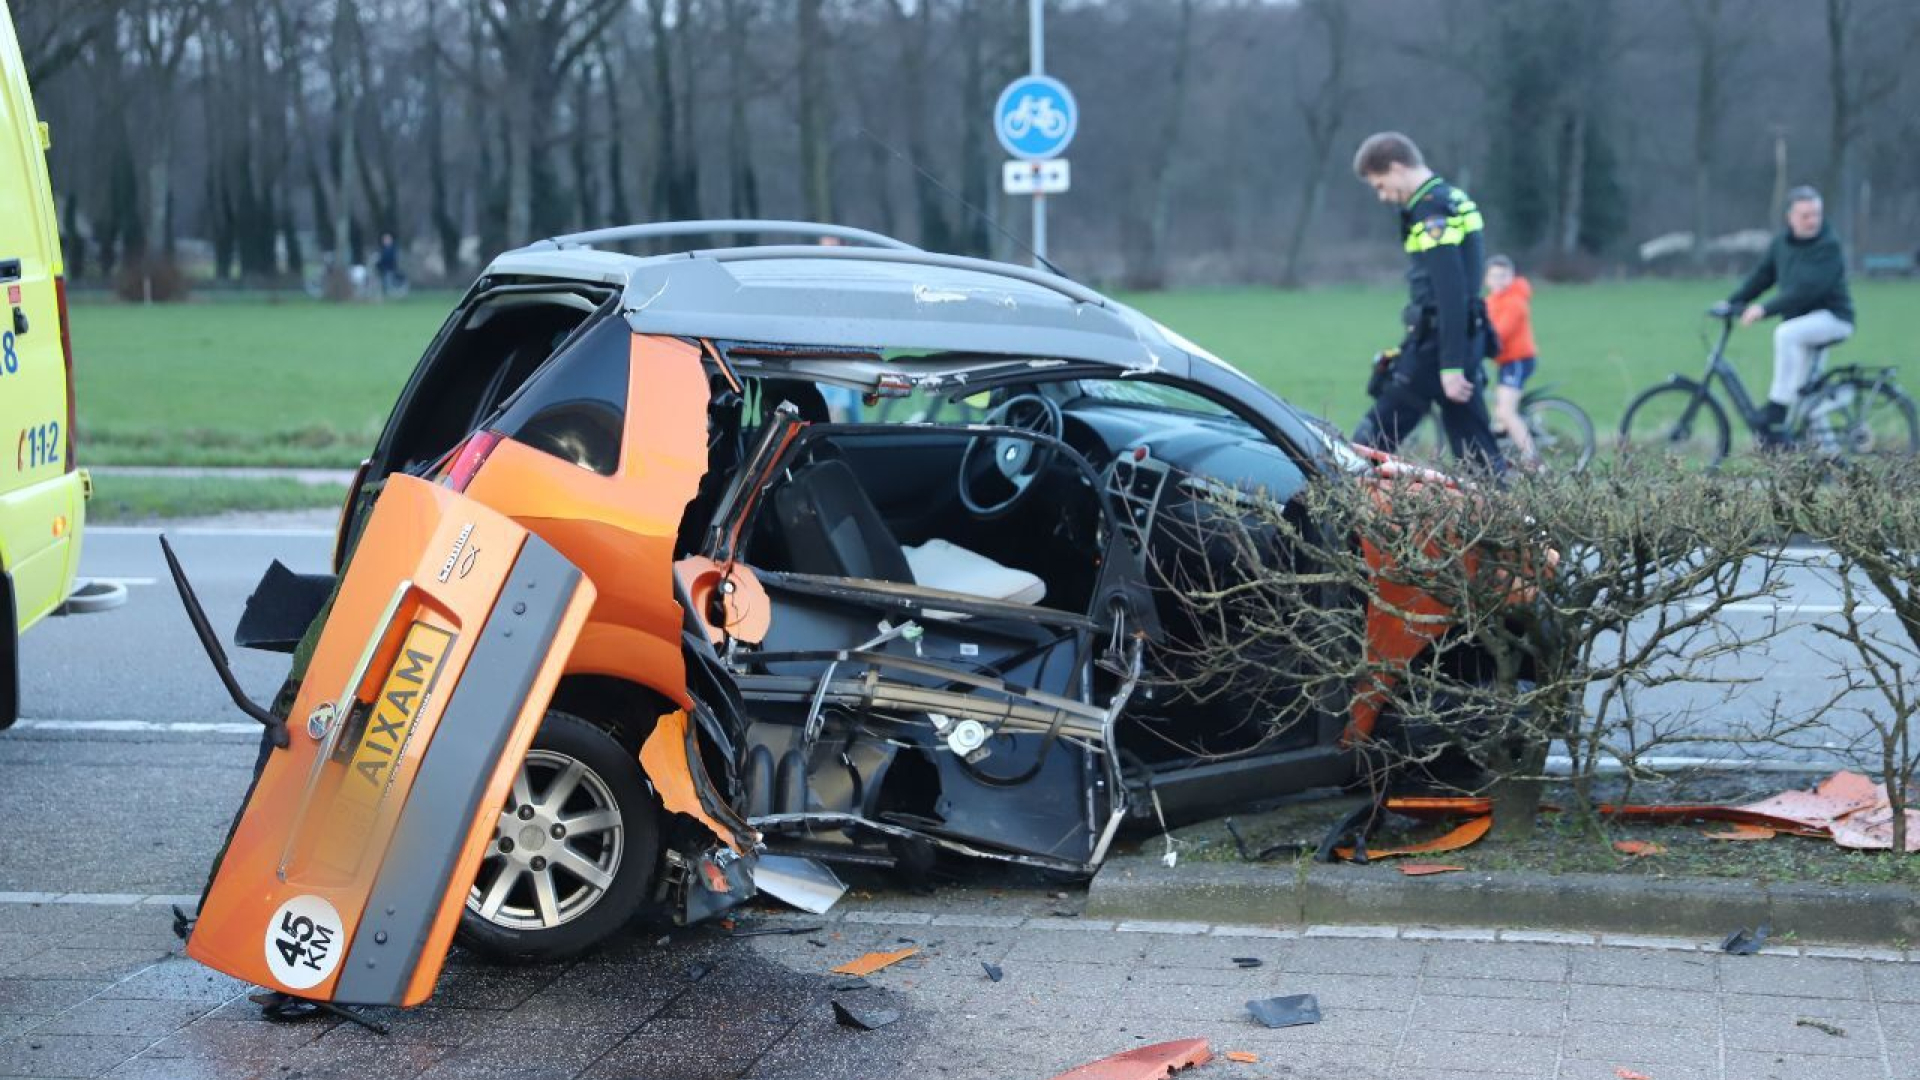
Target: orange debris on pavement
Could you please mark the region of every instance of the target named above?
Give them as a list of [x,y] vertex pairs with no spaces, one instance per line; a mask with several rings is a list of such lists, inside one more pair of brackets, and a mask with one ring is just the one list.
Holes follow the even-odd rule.
[[1777,835],[1777,830],[1767,826],[1739,823],[1735,823],[1722,830],[1702,832],[1704,837],[1711,839],[1733,841],[1770,840]]
[[1205,1039],[1184,1039],[1141,1047],[1094,1061],[1058,1075],[1052,1080],[1162,1080],[1176,1072],[1208,1063],[1213,1057]]
[[910,947],[890,952],[871,952],[831,969],[831,973],[850,976],[863,977],[893,965],[918,953],[918,947]]
[[[1493,817],[1489,814],[1471,820],[1443,835],[1428,841],[1396,848],[1369,849],[1367,855],[1370,860],[1412,854],[1424,854],[1451,851],[1466,847],[1480,840],[1491,830]],[[1343,859],[1353,859],[1354,848],[1335,848],[1337,854]]]

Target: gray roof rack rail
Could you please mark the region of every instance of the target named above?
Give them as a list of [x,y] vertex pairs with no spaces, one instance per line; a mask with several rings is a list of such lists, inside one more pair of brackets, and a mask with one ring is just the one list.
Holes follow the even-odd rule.
[[883,250],[795,245],[783,246],[762,246],[698,250],[685,253],[687,258],[704,258],[723,263],[799,259],[839,259],[962,270],[1016,280],[1048,289],[1076,302],[1107,307],[1107,299],[1099,293],[1072,280],[1039,270],[991,260],[932,252],[910,247]]
[[724,233],[743,234],[763,233],[824,239],[831,238],[883,249],[910,251],[920,250],[900,240],[872,231],[839,225],[782,220],[720,219],[640,223],[592,230],[558,236],[531,243],[520,250],[552,250],[571,247],[589,247],[599,244]]

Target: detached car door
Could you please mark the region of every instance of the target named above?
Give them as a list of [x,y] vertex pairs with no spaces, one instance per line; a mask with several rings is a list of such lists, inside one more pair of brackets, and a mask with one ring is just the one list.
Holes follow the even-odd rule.
[[373,508],[291,711],[289,747],[271,750],[220,858],[187,954],[237,978],[308,999],[353,1004],[417,1005],[431,994],[483,851],[596,593],[590,581],[539,536],[447,487],[398,474],[390,479]]

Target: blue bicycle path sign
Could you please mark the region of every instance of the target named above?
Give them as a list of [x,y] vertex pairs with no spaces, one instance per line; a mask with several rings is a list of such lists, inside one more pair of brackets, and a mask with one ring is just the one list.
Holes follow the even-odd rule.
[[995,131],[1004,149],[1014,157],[1031,161],[1050,159],[1062,153],[1071,141],[1077,128],[1077,105],[1071,92],[1059,80],[1043,75],[1028,75],[1014,80],[1001,92],[994,111]]

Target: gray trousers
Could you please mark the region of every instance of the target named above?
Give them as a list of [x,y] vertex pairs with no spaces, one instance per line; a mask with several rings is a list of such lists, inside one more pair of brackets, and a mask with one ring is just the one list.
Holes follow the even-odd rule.
[[1769,401],[1791,407],[1798,399],[1800,389],[1811,375],[1816,361],[1825,349],[1850,337],[1854,331],[1854,326],[1823,309],[1780,322],[1774,333],[1775,352],[1772,384],[1768,395]]

